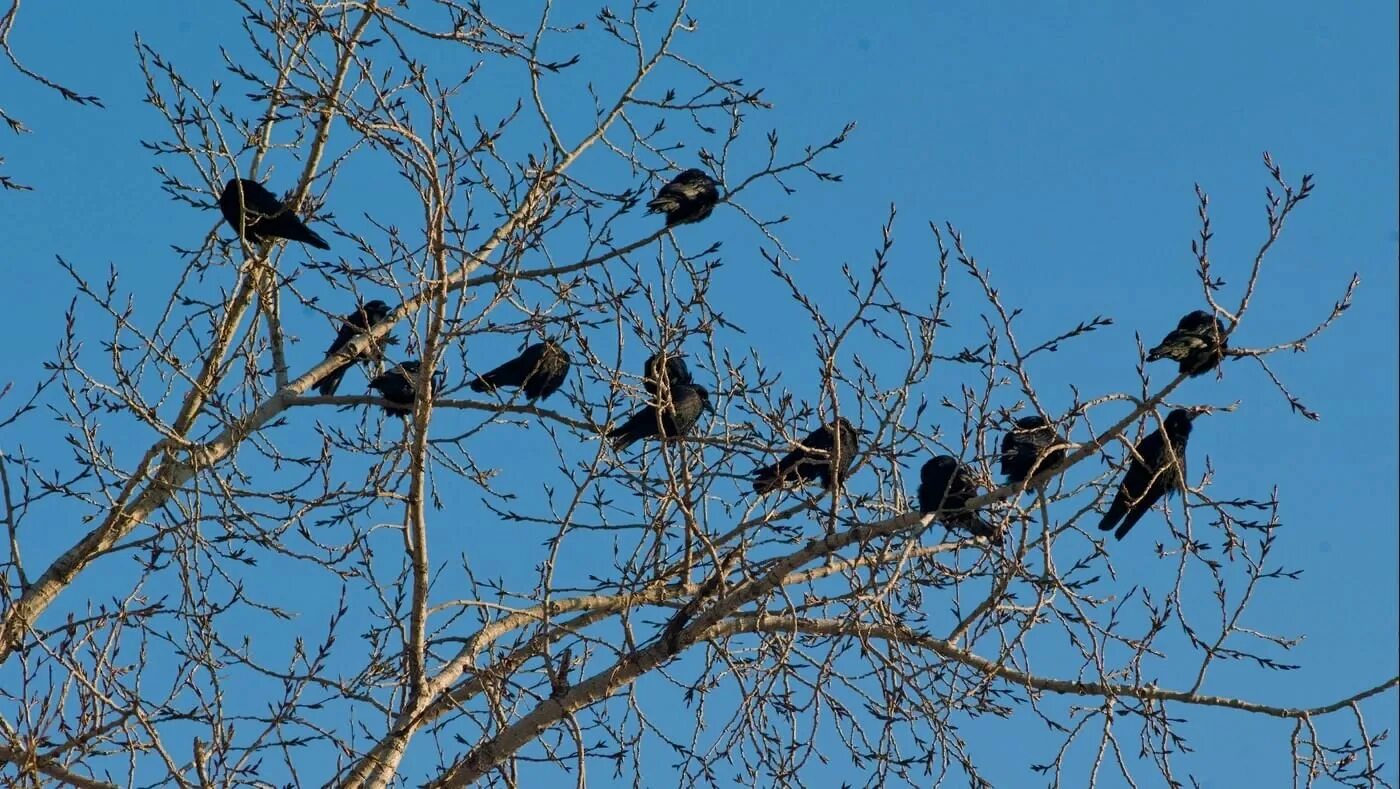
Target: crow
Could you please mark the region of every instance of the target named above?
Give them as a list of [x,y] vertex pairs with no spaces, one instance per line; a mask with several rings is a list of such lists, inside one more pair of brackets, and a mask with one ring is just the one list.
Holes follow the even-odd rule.
[[[387,318],[390,312],[388,305],[382,300],[373,300],[364,304],[355,312],[345,317],[335,339],[326,352],[327,357],[334,355],[358,335]],[[335,394],[347,370],[360,360],[368,360],[370,356],[368,350],[333,370],[315,384],[314,388],[323,396],[331,396]],[[387,345],[395,344],[394,338],[386,337],[381,343]]]
[[664,356],[665,379],[667,383],[667,388],[672,390],[681,385],[690,385],[693,381],[687,365],[683,357],[677,354],[668,354],[663,351],[655,354],[647,359],[644,369],[643,383],[646,391],[653,396],[657,394],[659,389],[662,378],[661,368]]
[[698,421],[702,412],[711,409],[706,388],[697,385],[683,384],[671,389],[671,403],[658,409],[658,404],[650,403],[629,417],[623,424],[606,433],[616,451],[620,451],[637,440],[654,437],[671,438],[687,435]]
[[[385,411],[405,418],[412,412],[417,392],[418,377],[422,366],[418,359],[403,362],[373,379],[369,384],[370,388],[376,389],[388,403],[382,407]],[[440,371],[433,373],[430,385],[433,393],[445,386],[445,374]]]
[[1066,443],[1056,434],[1053,426],[1040,416],[1034,415],[1017,419],[1012,429],[1005,434],[1001,450],[1001,472],[1009,483],[1014,484],[1023,482],[1032,475],[1056,468],[1066,459],[1066,449],[1062,446],[1053,450],[1049,448]]
[[648,202],[648,213],[662,212],[666,214],[666,227],[702,221],[711,214],[719,198],[717,183],[702,170],[693,168],[684,171],[660,189],[656,197]]
[[1117,540],[1122,540],[1135,525],[1164,495],[1169,496],[1184,484],[1185,452],[1193,421],[1199,413],[1179,409],[1171,411],[1165,421],[1165,441],[1162,428],[1152,432],[1135,446],[1132,460],[1112,504],[1099,525],[1099,530],[1108,531],[1118,525],[1114,535]]
[[255,181],[235,178],[228,181],[219,199],[220,210],[231,227],[251,244],[260,244],[271,238],[281,238],[305,243],[326,250],[330,248],[326,241],[318,234],[310,229],[271,192]]
[[[855,459],[858,447],[858,431],[844,416],[811,432],[804,441],[776,463],[754,471],[753,490],[762,496],[795,480],[801,486],[818,479],[823,489],[830,489],[833,482],[840,483],[844,481]],[[839,437],[839,447],[835,446]]]
[[950,455],[939,455],[923,464],[920,473],[920,484],[917,491],[920,513],[937,513],[937,519],[948,527],[957,527],[976,536],[985,537],[995,545],[1002,545],[1004,541],[1001,533],[974,511],[965,511],[966,503],[978,495],[978,488],[973,471]]
[[1217,367],[1223,358],[1227,345],[1224,327],[1220,320],[1207,312],[1198,310],[1187,314],[1180,320],[1176,329],[1172,331],[1155,347],[1150,350],[1146,358],[1149,363],[1163,358],[1179,361],[1179,372],[1193,377],[1201,375]]
[[476,392],[494,391],[497,387],[519,387],[530,401],[547,398],[561,387],[570,368],[571,360],[566,351],[554,341],[547,340],[528,347],[518,356],[479,377],[470,383],[470,388]]

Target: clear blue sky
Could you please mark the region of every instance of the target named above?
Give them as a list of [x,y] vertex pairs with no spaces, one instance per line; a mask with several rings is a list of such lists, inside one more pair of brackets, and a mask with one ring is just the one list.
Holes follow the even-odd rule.
[[[1284,658],[1303,668],[1279,674],[1241,665],[1219,665],[1203,690],[1287,707],[1323,704],[1397,672],[1397,377],[1397,189],[1397,8],[1395,2],[1274,2],[1019,4],[890,2],[873,14],[852,3],[697,3],[700,29],[681,50],[725,77],[742,76],[777,107],[757,120],[753,153],[761,153],[761,130],[776,126],[790,142],[825,140],[849,120],[860,125],[847,145],[824,163],[846,179],[755,208],[793,216],[781,232],[812,288],[836,287],[838,264],[867,262],[891,202],[899,207],[897,274],[911,283],[932,258],[927,220],[956,223],[1009,302],[1027,307],[1023,331],[1034,336],[1099,313],[1116,324],[1036,369],[1051,404],[1067,405],[1071,381],[1089,394],[1133,388],[1134,330],[1150,343],[1200,300],[1189,244],[1196,231],[1194,181],[1212,197],[1214,263],[1233,304],[1264,231],[1265,148],[1291,177],[1316,174],[1316,195],[1301,207],[1271,256],[1252,312],[1232,342],[1257,347],[1291,339],[1324,317],[1354,271],[1362,278],[1354,307],[1303,354],[1272,357],[1277,372],[1323,419],[1315,424],[1293,415],[1256,366],[1242,361],[1181,388],[1176,399],[1241,408],[1199,423],[1190,450],[1196,469],[1208,457],[1215,470],[1214,496],[1264,496],[1278,484],[1284,525],[1274,559],[1304,575],[1261,591],[1247,626],[1306,639]],[[75,108],[7,72],[0,73],[4,108],[28,122],[33,135],[0,134],[5,174],[39,188],[33,193],[1,193],[11,308],[26,336],[11,346],[7,376],[22,393],[43,376],[73,291],[54,254],[100,279],[111,264],[148,316],[181,268],[169,245],[194,247],[218,219],[166,199],[153,165],[189,166],[152,157],[138,142],[162,135],[158,116],[145,104],[131,41],[136,30],[199,85],[222,76],[216,44],[240,34],[227,11],[202,17],[194,3],[26,4],[12,43],[29,65],[107,104],[106,110]],[[1285,785],[1289,724],[1192,709],[1184,732],[1196,750],[1180,763],[1213,787]],[[810,353],[775,336],[761,291],[729,281],[717,295],[796,394],[816,380]],[[1034,725],[978,723],[971,731],[1021,738],[1014,749],[987,747],[980,752],[998,786],[1041,785],[1023,764],[1051,758]],[[732,210],[722,209],[693,238],[726,238],[724,278],[763,268],[756,239]],[[0,434],[0,449],[66,458],[42,415]],[[954,279],[954,333],[943,342],[977,344],[979,302],[970,280]],[[30,566],[70,545],[87,527],[57,518],[49,535],[25,534]],[[330,200],[347,225],[374,203],[376,184],[346,180]],[[1117,560],[1120,570],[1165,579],[1144,534]],[[1371,731],[1400,726],[1394,691],[1365,705]],[[310,359],[324,346],[316,316],[307,314],[299,353]],[[956,393],[937,370],[924,385],[931,400]],[[1386,780],[1397,783],[1394,737],[1386,744]],[[296,165],[283,157],[276,188],[284,188]],[[862,774],[839,762],[832,767],[857,784]],[[293,420],[338,418],[299,409]],[[93,597],[121,593],[97,584]]]

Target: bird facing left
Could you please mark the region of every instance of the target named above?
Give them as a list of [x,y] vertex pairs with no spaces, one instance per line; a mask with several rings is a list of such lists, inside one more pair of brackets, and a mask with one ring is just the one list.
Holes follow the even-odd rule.
[[260,244],[272,238],[280,238],[304,243],[328,251],[329,245],[322,237],[307,226],[271,192],[255,181],[235,178],[227,182],[219,199],[221,213],[232,228],[251,244]]

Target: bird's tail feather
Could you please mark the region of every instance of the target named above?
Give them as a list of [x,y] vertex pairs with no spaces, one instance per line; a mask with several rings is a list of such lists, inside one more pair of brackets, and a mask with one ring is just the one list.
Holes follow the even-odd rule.
[[756,493],[761,494],[765,494],[771,492],[779,487],[781,478],[778,472],[778,464],[773,464],[759,469],[755,472],[753,482],[753,488]]
[[319,394],[323,396],[334,396],[346,372],[352,365],[352,363],[347,363],[333,370],[314,385],[314,387]]
[[1115,539],[1122,540],[1131,531],[1136,524],[1146,513],[1150,508],[1146,508],[1134,509],[1128,512],[1126,517],[1114,533]]
[[323,250],[329,250],[330,246],[319,234],[309,228],[303,226],[304,234],[297,240]]
[[1100,531],[1108,531],[1113,530],[1126,513],[1126,507],[1116,500],[1104,516],[1099,525]]

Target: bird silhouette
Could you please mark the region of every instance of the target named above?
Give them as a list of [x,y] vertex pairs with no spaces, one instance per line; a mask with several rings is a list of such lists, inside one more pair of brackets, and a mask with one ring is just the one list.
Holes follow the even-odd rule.
[[917,491],[920,513],[937,513],[936,520],[951,528],[956,527],[973,535],[984,537],[996,545],[1002,545],[1004,541],[1001,533],[974,511],[965,510],[967,503],[979,494],[974,472],[951,455],[939,455],[927,461],[920,470],[920,484]]
[[669,354],[663,351],[655,354],[648,358],[644,366],[643,384],[645,389],[649,394],[654,395],[658,393],[663,376],[661,368],[664,360],[664,378],[669,388],[673,389],[680,385],[688,385],[694,383],[684,358],[678,354]]
[[[387,304],[381,300],[372,300],[364,304],[352,314],[345,316],[335,339],[326,352],[327,357],[334,355],[349,343],[355,337],[388,317],[390,310]],[[358,361],[371,359],[369,349],[333,370],[315,384],[315,388],[322,396],[330,396],[335,394],[346,372]],[[380,342],[384,345],[395,345],[395,338],[387,337]]]
[[1004,435],[1001,450],[1001,471],[1009,484],[1021,483],[1033,474],[1051,470],[1058,467],[1066,458],[1066,449],[1062,446],[1051,451],[1050,447],[1065,443],[1045,419],[1037,415],[1018,418],[1011,429]]
[[797,446],[776,463],[754,471],[753,488],[760,496],[788,484],[804,485],[814,480],[819,481],[822,489],[830,489],[833,483],[843,482],[855,460],[859,437],[858,431],[844,416],[813,431]]
[[473,380],[469,385],[474,392],[493,391],[500,387],[519,387],[530,401],[547,398],[561,387],[565,380],[571,365],[571,358],[560,345],[550,339],[528,346],[520,355]]
[[665,212],[667,227],[702,221],[711,214],[719,198],[717,183],[701,169],[692,168],[684,171],[660,189],[656,197],[648,202],[648,213]]
[[[420,360],[409,360],[399,364],[370,381],[369,387],[378,390],[387,403],[383,407],[386,412],[405,418],[412,412],[417,394],[417,384],[422,368]],[[445,375],[440,370],[431,376],[429,396],[445,387]]]
[[1114,536],[1121,541],[1136,524],[1164,495],[1169,496],[1184,485],[1185,473],[1186,447],[1197,413],[1179,409],[1169,413],[1164,423],[1165,437],[1161,428],[1144,437],[1135,447],[1132,460],[1114,499],[1099,526],[1099,530],[1108,531],[1117,526]]
[[651,402],[633,414],[622,424],[606,433],[616,451],[621,451],[635,441],[653,437],[672,438],[687,435],[698,421],[702,413],[711,408],[708,398],[708,391],[702,386],[683,384],[671,389],[670,403],[659,405]]
[[260,244],[271,238],[280,238],[305,243],[321,249],[329,249],[329,245],[321,236],[310,229],[271,192],[255,181],[235,178],[227,182],[219,199],[220,210],[230,226],[251,244]]
[[1164,359],[1179,361],[1179,372],[1195,377],[1210,371],[1219,365],[1227,348],[1225,329],[1220,320],[1208,312],[1196,310],[1181,318],[1176,329],[1172,331],[1155,347],[1149,351],[1146,358],[1148,362]]

